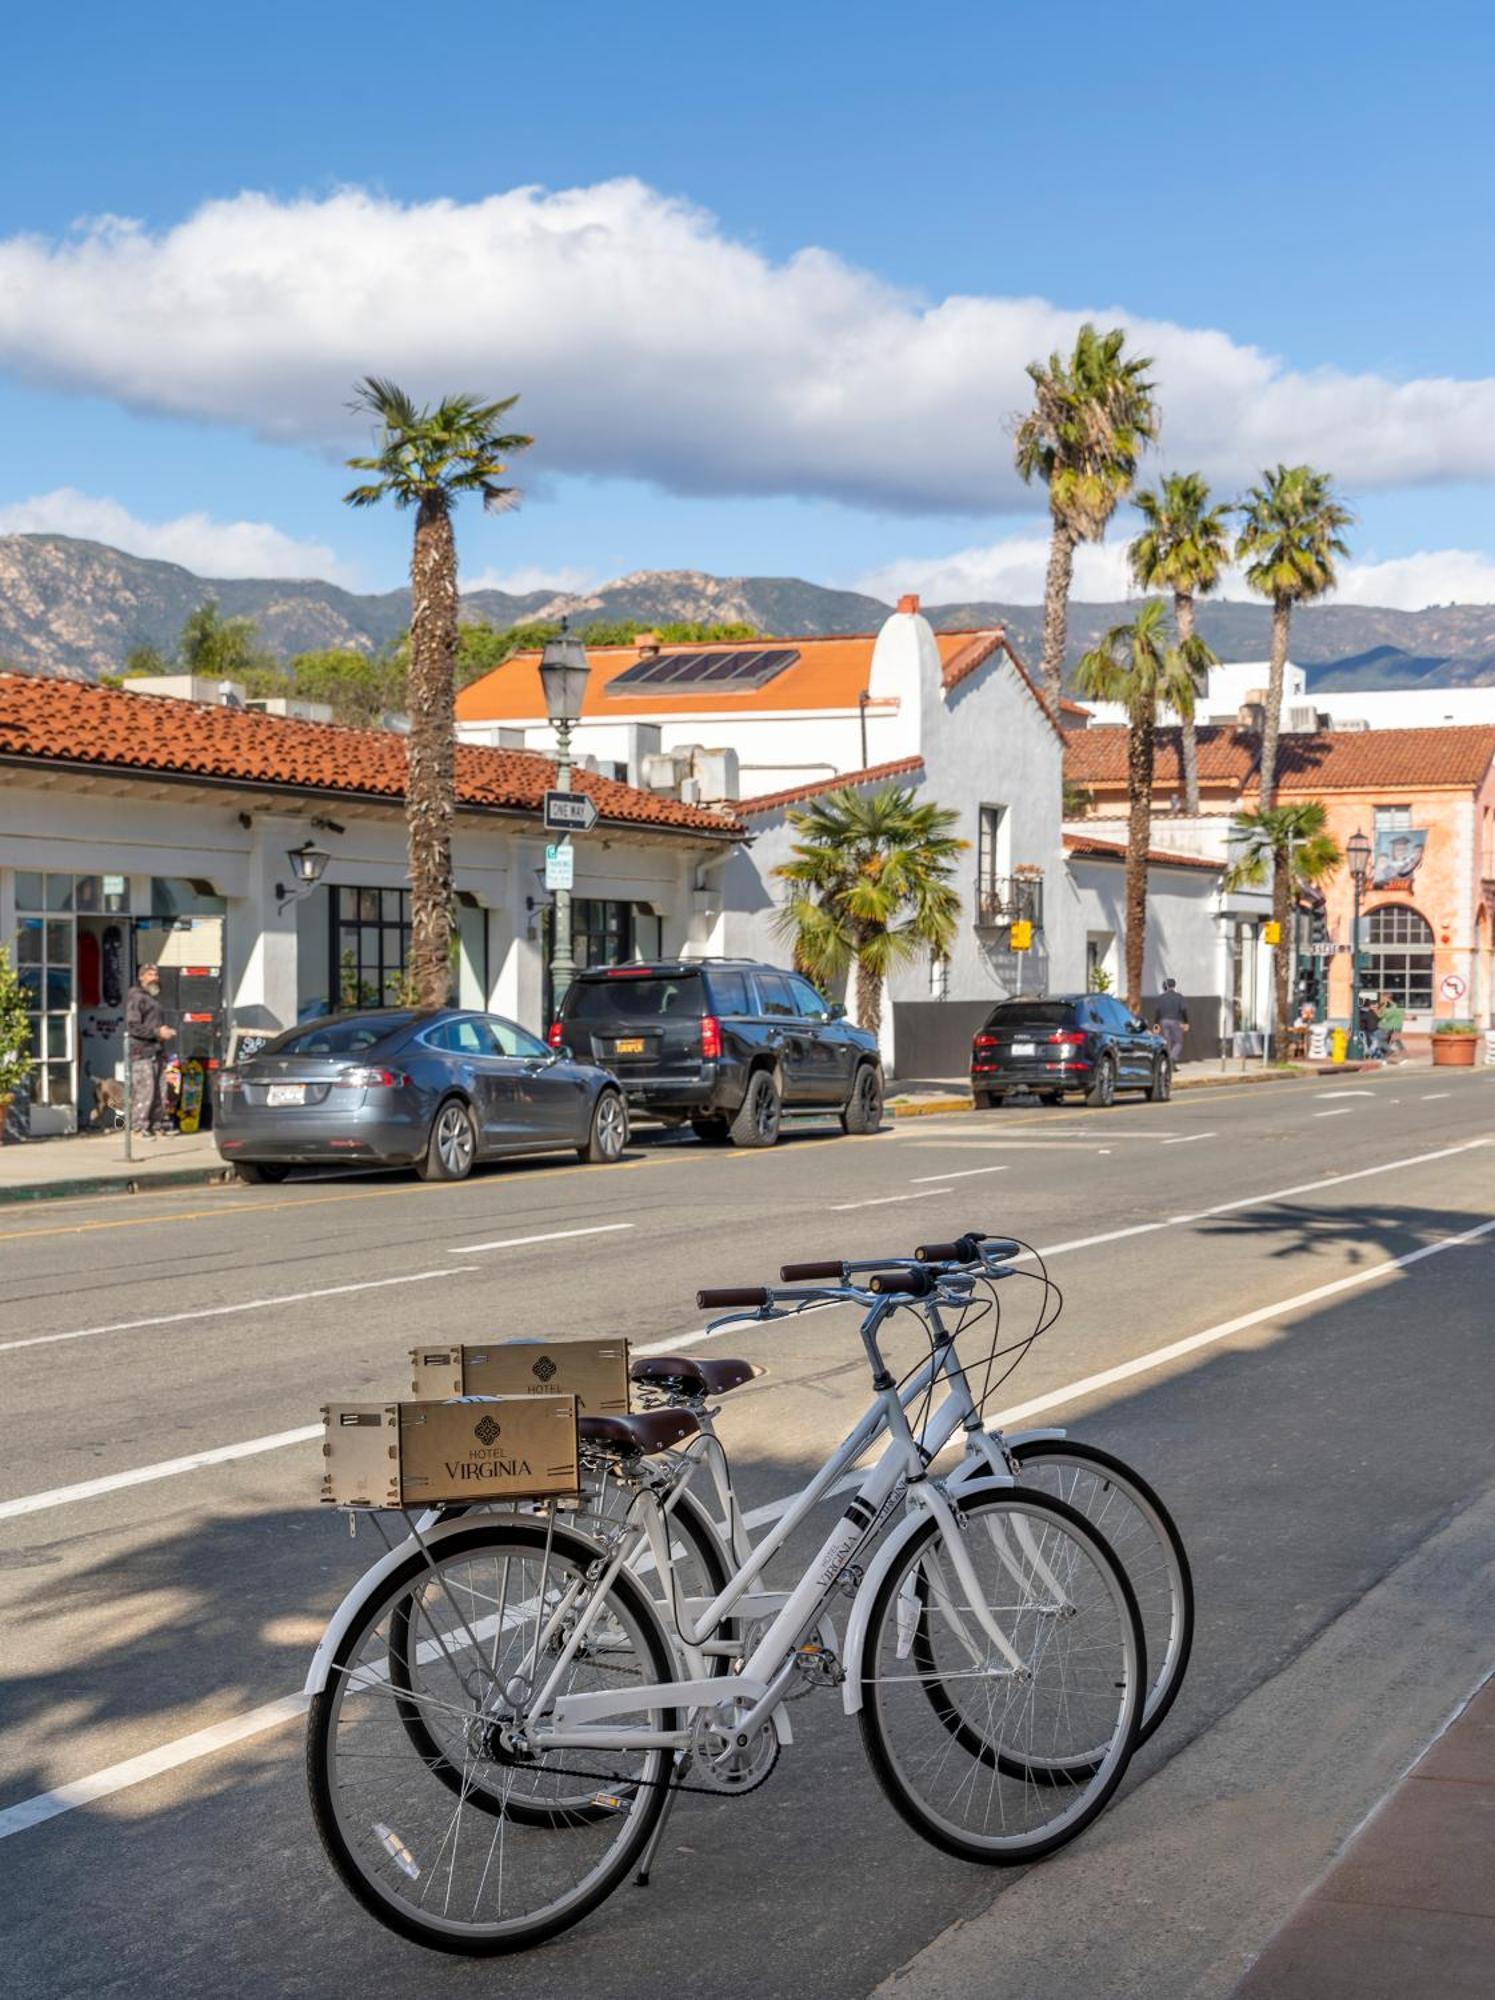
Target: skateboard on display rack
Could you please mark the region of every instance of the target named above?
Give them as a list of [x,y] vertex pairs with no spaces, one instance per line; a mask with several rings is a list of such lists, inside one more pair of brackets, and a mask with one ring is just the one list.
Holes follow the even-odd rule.
[[78,972],[79,1006],[86,1009],[94,1009],[99,1006],[101,994],[101,951],[99,937],[93,931],[81,930],[78,940]]
[[102,950],[102,991],[104,1004],[111,1008],[119,1006],[124,998],[122,974],[123,936],[119,925],[110,925],[104,930]]
[[193,1058],[182,1066],[177,1120],[180,1131],[187,1133],[197,1132],[200,1124],[205,1084],[205,1067],[200,1060]]

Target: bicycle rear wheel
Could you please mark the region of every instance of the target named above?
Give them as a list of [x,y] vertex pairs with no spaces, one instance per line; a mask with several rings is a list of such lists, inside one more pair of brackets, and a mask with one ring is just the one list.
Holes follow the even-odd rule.
[[[959,1583],[959,1565],[937,1518],[925,1520],[900,1550],[877,1590],[862,1659],[862,1732],[869,1759],[892,1804],[928,1841],[963,1858],[999,1865],[1023,1864],[1048,1854],[1084,1830],[1108,1803],[1135,1748],[1146,1686],[1145,1650],[1135,1599],[1123,1571],[1104,1541],[1077,1511],[1046,1495],[1018,1487],[959,1501],[959,1551],[970,1560],[979,1594],[975,1600]],[[999,1648],[983,1627],[978,1605],[1007,1642]]]
[[[533,1678],[548,1675],[577,1614],[587,1617],[585,1638],[565,1676],[564,1694],[670,1680],[672,1653],[651,1602],[633,1579],[621,1573],[598,1604],[585,1578],[596,1548],[561,1528],[493,1514],[413,1555],[370,1593],[335,1653],[326,1687],[312,1701],[308,1735],[308,1777],[315,1821],[330,1858],[349,1890],[387,1927],[434,1950],[484,1955],[526,1948],[578,1922],[619,1884],[643,1852],[665,1803],[670,1751],[640,1747],[523,1756],[505,1748],[502,1732]],[[396,1617],[408,1618],[404,1687],[391,1674]],[[589,1773],[589,1814],[568,1815],[563,1807],[577,1786],[574,1766]],[[655,1711],[628,1724],[665,1732],[680,1727],[675,1710]],[[449,1770],[462,1773],[454,1795]]]

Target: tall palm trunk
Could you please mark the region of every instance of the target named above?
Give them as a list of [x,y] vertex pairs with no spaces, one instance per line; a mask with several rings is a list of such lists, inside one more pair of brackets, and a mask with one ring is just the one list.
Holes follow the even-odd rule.
[[1261,744],[1259,810],[1269,811],[1274,804],[1278,743],[1285,672],[1289,643],[1292,604],[1290,599],[1280,594],[1274,597],[1271,652],[1266,707]]
[[1072,580],[1075,540],[1073,532],[1064,522],[1054,519],[1046,577],[1041,658],[1040,664],[1046,694],[1056,717],[1062,692],[1063,669],[1067,647],[1067,606]]
[[[1195,718],[1192,714],[1181,718],[1181,757],[1186,813],[1196,817],[1200,810],[1197,736]],[[1178,590],[1174,595],[1175,620],[1181,648],[1186,648],[1195,634],[1195,600],[1192,593]],[[1203,695],[1207,690],[1199,685],[1196,675],[1196,693]]]
[[881,975],[870,966],[864,954],[864,948],[869,939],[867,933],[859,940],[856,967],[856,1001],[858,1025],[879,1038],[882,1019],[883,983]]
[[421,1007],[441,1007],[449,1001],[452,892],[451,829],[454,801],[454,669],[458,609],[456,549],[449,510],[440,498],[426,497],[418,508],[412,557],[409,692],[412,726],[407,745],[406,808],[413,935],[406,983],[410,998]]
[[1293,879],[1291,850],[1275,853],[1273,867],[1272,908],[1273,919],[1278,925],[1279,942],[1274,951],[1273,966],[1274,1009],[1273,1038],[1274,1051],[1280,1059],[1285,1050],[1289,1003],[1289,974],[1292,955]]
[[1147,856],[1150,845],[1151,808],[1155,755],[1155,717],[1132,717],[1128,747],[1129,824],[1125,879],[1125,950],[1128,1005],[1135,1014],[1142,1008],[1148,884]]

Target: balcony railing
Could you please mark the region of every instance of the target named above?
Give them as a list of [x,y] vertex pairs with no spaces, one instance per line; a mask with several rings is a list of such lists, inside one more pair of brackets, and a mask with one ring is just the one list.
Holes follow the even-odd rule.
[[1043,884],[1041,876],[1015,875],[1007,877],[978,877],[974,897],[974,919],[977,929],[996,929],[1009,927],[1014,921],[1027,920],[1037,929],[1043,928]]

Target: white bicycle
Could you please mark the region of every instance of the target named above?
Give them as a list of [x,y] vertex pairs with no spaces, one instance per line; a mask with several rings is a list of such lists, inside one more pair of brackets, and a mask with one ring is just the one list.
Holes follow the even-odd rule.
[[[933,1476],[877,1340],[889,1314],[916,1297],[960,1304],[968,1285],[934,1271],[891,1270],[858,1284],[701,1292],[699,1304],[768,1314],[837,1299],[863,1307],[861,1333],[876,1389],[873,1407],[707,1605],[674,1585],[667,1517],[672,1481],[640,1482],[617,1526],[586,1536],[557,1513],[472,1515],[415,1531],[362,1578],[335,1615],[311,1667],[308,1769],[316,1825],[345,1884],[387,1926],[429,1947],[481,1955],[529,1947],[581,1920],[634,1870],[645,1876],[676,1792],[743,1793],[764,1782],[792,1734],[785,1704],[815,1687],[839,1687],[890,1802],[927,1840],[967,1859],[999,1864],[1033,1862],[1082,1832],[1111,1798],[1137,1742],[1148,1684],[1143,1629],[1130,1583],[1100,1531],[1062,1500],[992,1472],[953,1491]],[[786,1596],[757,1589],[767,1565],[879,1433],[887,1440],[832,1531]],[[666,1616],[635,1574],[647,1554],[666,1587]],[[741,1636],[726,1674],[708,1650],[730,1623]],[[827,1615],[843,1592],[851,1600],[844,1642]]]

